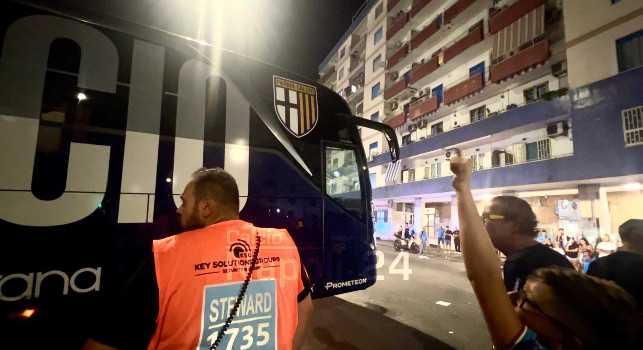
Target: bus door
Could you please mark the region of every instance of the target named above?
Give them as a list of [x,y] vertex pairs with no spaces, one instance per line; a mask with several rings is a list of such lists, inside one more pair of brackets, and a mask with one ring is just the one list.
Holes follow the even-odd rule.
[[373,233],[372,226],[372,221],[368,212],[364,170],[360,168],[358,147],[362,145],[345,144],[336,142],[325,142],[323,145],[325,170],[324,168],[325,194],[323,202],[324,217],[323,221],[324,241],[324,253],[328,291],[335,288],[354,287],[362,283],[366,288],[368,269],[364,269],[364,260],[371,249],[370,245]]

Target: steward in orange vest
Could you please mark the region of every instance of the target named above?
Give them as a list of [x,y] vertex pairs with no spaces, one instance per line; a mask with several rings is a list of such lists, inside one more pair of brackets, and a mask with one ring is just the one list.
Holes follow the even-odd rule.
[[[144,338],[154,331],[147,349],[209,349],[216,342],[218,349],[289,349],[297,348],[301,343],[306,324],[312,311],[309,281],[301,263],[297,248],[286,230],[254,227],[251,223],[240,220],[238,215],[239,199],[236,181],[221,168],[208,169],[202,168],[195,172],[181,195],[182,205],[177,209],[183,228],[189,231],[153,242],[153,258],[141,267],[130,285],[137,290],[142,285],[156,284],[159,291],[149,298],[140,295],[131,297],[134,292],[124,292],[126,301],[120,306],[120,310],[132,311],[144,309],[143,313],[151,314],[156,311],[155,326],[140,325],[139,334],[134,330],[114,330],[114,324],[97,331],[85,343],[82,349],[109,349],[133,346],[125,334]],[[244,283],[251,271],[250,281]],[[124,324],[138,324],[125,320]],[[218,334],[225,328],[223,335]]]

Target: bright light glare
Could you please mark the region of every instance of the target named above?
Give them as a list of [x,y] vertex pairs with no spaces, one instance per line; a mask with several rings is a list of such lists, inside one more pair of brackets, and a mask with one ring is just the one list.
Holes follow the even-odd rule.
[[277,211],[275,212],[280,213],[280,209],[279,208],[275,210]]
[[22,316],[26,318],[28,318],[30,317],[35,313],[35,309],[31,309],[31,308],[30,309],[26,309],[21,313],[21,317]]
[[87,98],[87,96],[83,93],[81,92],[77,94],[77,99],[80,101],[86,100]]
[[481,200],[487,202],[485,201],[490,201],[493,197],[492,195],[488,194],[481,196]]
[[166,177],[166,182],[169,183],[173,180],[172,179],[168,177],[167,179]]
[[642,187],[641,186],[639,183],[629,183],[624,185],[625,190],[632,191],[638,190]]
[[353,93],[357,91],[357,87],[355,85],[351,85],[351,92]]

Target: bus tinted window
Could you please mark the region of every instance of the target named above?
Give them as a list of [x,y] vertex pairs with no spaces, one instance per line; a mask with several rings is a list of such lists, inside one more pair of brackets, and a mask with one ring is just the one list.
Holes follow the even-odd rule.
[[326,162],[326,193],[333,198],[345,209],[358,218],[364,218],[364,212],[362,194],[362,188],[356,160],[356,152],[352,149],[346,149],[333,146],[330,146],[325,148]]

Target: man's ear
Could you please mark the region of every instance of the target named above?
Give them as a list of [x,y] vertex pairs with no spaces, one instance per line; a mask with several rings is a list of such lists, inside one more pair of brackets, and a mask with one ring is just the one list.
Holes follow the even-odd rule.
[[201,201],[200,200],[198,205],[199,213],[202,218],[206,218],[211,216],[215,212],[217,204],[211,197],[205,197]]

